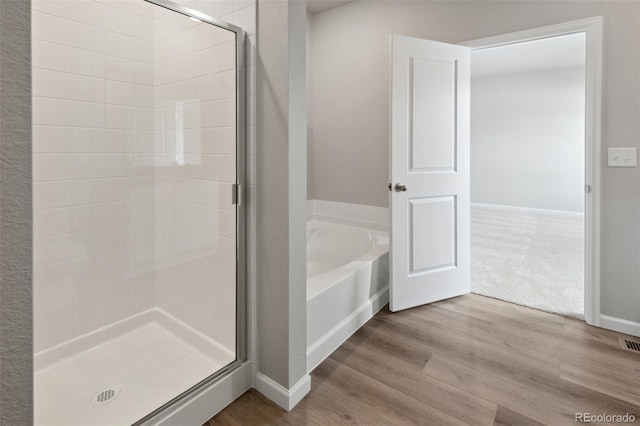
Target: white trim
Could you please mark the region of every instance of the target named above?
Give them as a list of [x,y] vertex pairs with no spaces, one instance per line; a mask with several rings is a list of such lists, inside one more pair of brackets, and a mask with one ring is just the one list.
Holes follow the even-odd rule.
[[328,217],[355,222],[372,223],[378,225],[377,230],[380,226],[388,229],[389,219],[389,208],[384,207],[322,200],[315,199],[313,200],[308,200],[307,207],[307,216]]
[[387,285],[342,321],[330,330],[310,346],[307,350],[307,371],[310,372],[314,369],[364,324],[370,319],[383,307],[389,302],[388,285]]
[[314,215],[307,216],[307,221],[311,221],[315,220],[318,221],[327,222],[356,227],[370,229],[378,231],[388,232],[389,228],[388,224],[381,224],[372,222],[368,222],[336,217],[332,216],[327,216],[314,214]]
[[595,17],[573,21],[542,27],[520,31],[488,37],[459,43],[459,45],[469,47],[473,51],[486,49],[513,44],[552,37],[590,31],[596,26],[602,26],[602,17]]
[[591,186],[591,192],[585,195],[585,319],[588,324],[610,328],[601,324],[600,305],[600,211],[601,189],[601,128],[602,44],[603,22],[602,16],[585,19],[469,41],[460,44],[469,47],[473,51],[540,39],[583,32],[586,34],[585,129],[585,184]]
[[252,384],[252,367],[250,363],[244,363],[225,376],[193,395],[169,408],[158,417],[154,417],[144,424],[163,426],[184,425],[199,425],[205,423],[250,388]]
[[618,332],[627,334],[635,336],[640,336],[640,323],[622,319],[605,315],[600,315],[600,326],[604,328],[610,329]]
[[580,217],[585,216],[583,212],[562,211],[558,210],[545,209],[525,207],[505,205],[492,204],[482,203],[475,203],[473,202],[469,204],[474,207],[488,208],[502,210],[512,210],[519,211],[537,213],[535,212],[544,213],[548,213],[558,215]]
[[304,375],[294,386],[289,389],[287,389],[267,376],[259,372],[256,374],[256,382],[255,389],[284,409],[290,411],[298,404],[311,389],[311,379],[309,374]]

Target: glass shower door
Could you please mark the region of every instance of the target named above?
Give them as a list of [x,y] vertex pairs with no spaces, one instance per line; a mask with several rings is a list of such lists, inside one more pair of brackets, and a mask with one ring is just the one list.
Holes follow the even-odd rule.
[[236,202],[242,154],[240,100],[242,31],[167,1],[33,0],[34,219],[35,423],[45,425],[94,425],[133,424],[196,386],[231,367],[241,359],[242,338],[237,337],[242,285],[242,209]]

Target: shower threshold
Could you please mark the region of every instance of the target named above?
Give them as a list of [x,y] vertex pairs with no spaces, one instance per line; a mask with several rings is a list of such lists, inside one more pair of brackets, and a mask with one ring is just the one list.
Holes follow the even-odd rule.
[[154,308],[110,326],[39,353],[35,357],[35,424],[73,426],[131,424],[153,411],[231,362],[235,359],[234,354],[214,341],[158,308]]

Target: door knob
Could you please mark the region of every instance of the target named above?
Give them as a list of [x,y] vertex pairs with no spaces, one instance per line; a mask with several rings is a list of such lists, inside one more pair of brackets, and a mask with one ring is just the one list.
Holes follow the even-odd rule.
[[397,183],[395,186],[395,191],[398,192],[403,192],[407,191],[407,187],[406,185],[401,183]]

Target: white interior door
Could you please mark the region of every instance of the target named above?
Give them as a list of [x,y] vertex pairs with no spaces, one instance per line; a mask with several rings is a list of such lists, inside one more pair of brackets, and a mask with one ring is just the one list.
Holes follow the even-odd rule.
[[391,174],[390,195],[391,217],[391,265],[390,310],[396,311],[464,294],[470,292],[470,238],[469,209],[470,187],[469,179],[470,75],[470,48],[402,36],[392,35],[391,40]]

